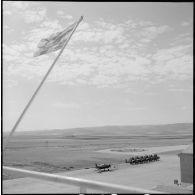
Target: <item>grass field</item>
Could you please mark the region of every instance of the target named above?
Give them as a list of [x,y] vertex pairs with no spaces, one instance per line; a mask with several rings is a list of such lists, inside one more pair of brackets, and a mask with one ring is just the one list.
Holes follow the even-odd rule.
[[[192,124],[177,124],[173,125],[145,126],[106,127],[85,128],[62,130],[39,131],[18,133],[12,138],[6,151],[6,155],[3,156],[3,165],[18,167],[32,170],[52,173],[63,172],[77,169],[94,167],[95,163],[107,163],[118,164],[123,163],[127,155],[117,156],[113,154],[100,153],[95,151],[112,148],[135,147],[171,146],[176,145],[188,144],[192,141],[193,129]],[[21,177],[21,176],[3,172],[3,179],[11,179]]]

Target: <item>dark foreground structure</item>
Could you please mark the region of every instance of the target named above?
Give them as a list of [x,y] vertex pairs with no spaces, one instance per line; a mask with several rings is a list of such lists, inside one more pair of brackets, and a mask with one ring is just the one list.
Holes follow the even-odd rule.
[[184,183],[188,183],[193,184],[193,143],[190,145],[184,150],[179,154],[178,155],[180,159],[180,163],[181,177],[181,182]]

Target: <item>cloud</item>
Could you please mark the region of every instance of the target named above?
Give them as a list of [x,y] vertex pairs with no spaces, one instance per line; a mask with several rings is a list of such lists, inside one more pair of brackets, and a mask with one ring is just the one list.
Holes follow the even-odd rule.
[[35,10],[26,10],[24,14],[25,14],[25,21],[28,23],[40,22],[44,20],[46,15],[46,10],[44,9],[38,10],[39,9]]
[[161,26],[154,26],[144,27],[137,35],[140,39],[141,37],[142,43],[144,39],[144,43],[145,41],[146,43],[151,41],[156,38],[160,35],[166,32],[168,32],[172,29],[169,26],[165,25]]
[[181,45],[173,47],[166,49],[162,49],[157,51],[152,57],[152,59],[157,61],[159,62],[163,62],[164,64],[164,61],[174,59],[176,57],[180,57],[191,52],[192,48],[192,45],[190,44],[186,45]]
[[173,46],[183,45],[192,44],[193,42],[193,30],[189,31],[190,32],[180,34],[173,38],[172,42],[169,44]]
[[134,20],[129,19],[123,23],[122,26],[125,26],[131,29],[135,29],[139,24],[138,23],[133,21]]
[[159,73],[162,74],[166,74],[170,73],[173,78],[180,79],[184,80],[182,79],[192,78],[193,74],[192,69],[193,71],[193,57],[188,55],[184,56],[181,57],[177,58],[176,58],[167,62],[163,68],[162,67]]
[[14,87],[18,85],[18,82],[15,80],[7,78],[4,77],[3,80],[3,87],[6,88],[10,88]]
[[[173,29],[166,25],[156,25],[149,21],[138,21],[136,22],[132,20],[124,21],[120,23],[111,22],[101,19],[93,22],[87,22],[83,21],[79,26],[53,70],[48,79],[49,82],[57,82],[61,84],[72,85],[80,84],[87,85],[94,85],[98,87],[128,87],[129,82],[135,82],[140,81],[152,83],[164,82],[167,79],[183,80],[192,78],[192,44],[177,44],[176,46],[154,47],[149,43],[156,43],[155,39],[163,34]],[[34,58],[32,56],[37,47],[37,45],[42,38],[47,38],[50,34],[63,30],[65,26],[60,20],[47,17],[47,13],[40,6],[39,14],[46,18],[43,23],[36,23],[33,29],[29,28],[29,30],[21,34],[20,41],[9,44],[4,44],[3,51],[3,58],[6,65],[6,74],[10,76],[17,76],[29,79],[39,79],[44,75],[59,51]],[[65,13],[60,9],[56,14],[61,15]],[[22,4],[18,4],[18,9],[23,9]],[[25,9],[29,9],[29,4],[24,4]],[[36,20],[34,17],[32,20]],[[134,26],[132,30],[132,25]]]
[[60,10],[59,10],[55,13],[58,13],[56,14],[60,16],[65,14],[64,13],[64,12]]
[[16,9],[24,10],[29,7],[29,4],[27,2],[21,1],[4,1],[3,4],[3,8],[5,9],[9,9],[13,8]]
[[[121,84],[125,85],[130,81],[142,80],[143,81],[162,81],[167,78],[178,79],[186,79],[192,77],[192,57],[188,55],[183,56],[178,54],[182,51],[181,48],[172,48],[160,51],[153,55],[152,59],[136,54],[129,54],[128,49],[126,52],[117,50],[112,45],[105,47],[100,47],[100,52],[97,52],[98,48],[93,47],[92,49],[86,48],[84,50],[67,48],[63,55],[61,57],[48,79],[49,82],[58,82],[62,84],[91,84],[100,87],[105,87],[109,86],[116,87]],[[15,62],[18,66],[9,65],[7,70],[10,75],[15,75],[22,76],[28,79],[32,79],[36,77],[41,77],[45,74],[55,55],[53,54],[41,56],[37,58],[30,58],[24,53],[25,48],[24,45],[14,45],[9,47],[5,50],[6,60],[8,63]],[[155,64],[151,67],[152,60],[155,60]]]
[[181,24],[181,26],[186,27],[190,25],[192,25],[193,19],[188,19],[187,21],[183,21]]
[[69,15],[67,15],[63,12],[65,11],[59,10],[56,12],[57,16],[58,16],[64,19],[72,20],[73,18],[73,16]]
[[16,49],[10,48],[12,47],[5,44],[3,44],[3,56],[5,57],[6,55],[6,60],[10,61],[9,60],[11,59],[7,58],[7,56],[10,56],[15,57],[13,56],[17,57],[19,55],[20,55],[19,51],[15,50]]
[[155,64],[151,69],[153,72],[154,73],[158,75],[164,76],[164,78],[179,79],[183,80],[184,79],[191,79],[193,76],[193,56],[190,54],[192,49],[192,45],[191,44],[189,45],[182,45],[175,47],[174,47],[167,49],[160,50],[155,54],[154,54],[152,58],[155,60]]
[[8,15],[8,16],[12,15],[12,12],[9,10],[5,10],[4,12],[3,10],[3,15]]
[[46,12],[47,12],[45,8],[41,7],[39,3],[33,3],[29,4],[29,2],[19,1],[17,2],[12,1],[8,2],[4,2],[4,10],[3,14],[12,16],[11,15],[17,18],[18,17],[21,19],[19,20],[24,20],[27,24],[30,23],[40,22],[44,20],[46,17]]
[[10,33],[14,31],[14,29],[7,25],[3,25],[3,30],[5,34]]
[[168,89],[168,91],[175,92],[183,92],[181,93],[186,92],[193,92],[193,88],[174,88],[172,87]]
[[89,23],[85,22],[82,22],[82,24],[81,22],[77,28],[77,30],[89,30],[90,26]]
[[81,24],[81,27],[78,27],[78,31],[74,36],[73,40],[76,41],[95,42],[103,43],[107,44],[112,43],[121,43],[124,39],[124,33],[123,35],[124,29],[120,25],[116,25],[111,23],[105,23],[105,21],[99,20],[101,21],[96,21],[95,24],[89,24],[85,22],[86,23]]

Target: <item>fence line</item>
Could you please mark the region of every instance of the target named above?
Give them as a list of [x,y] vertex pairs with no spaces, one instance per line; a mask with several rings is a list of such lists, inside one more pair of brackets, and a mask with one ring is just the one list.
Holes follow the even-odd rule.
[[163,192],[162,192],[150,190],[140,188],[124,186],[115,184],[106,183],[95,181],[88,180],[79,178],[64,176],[53,174],[46,173],[33,171],[16,168],[11,167],[3,166],[3,170],[10,171],[18,173],[21,173],[22,175],[29,176],[35,178],[47,180],[49,181],[72,185],[79,186],[80,188],[80,193],[87,193],[87,188],[91,189],[95,189],[101,191],[105,191],[111,193],[132,193],[159,194],[165,193]]

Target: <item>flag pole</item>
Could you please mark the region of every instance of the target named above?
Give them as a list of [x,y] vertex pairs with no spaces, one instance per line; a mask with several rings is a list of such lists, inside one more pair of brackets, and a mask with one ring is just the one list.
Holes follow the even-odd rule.
[[78,26],[83,19],[83,16],[81,16],[79,20],[75,26],[73,30],[68,38],[60,51],[51,65],[49,69],[42,80],[34,93],[26,106],[18,119],[8,136],[6,140],[5,139],[4,151],[5,151],[7,146],[9,142],[10,137],[12,136],[16,129],[23,117],[26,112],[35,98],[38,93],[40,89],[44,83],[46,79],[56,63],[60,56],[64,50],[70,39]]

